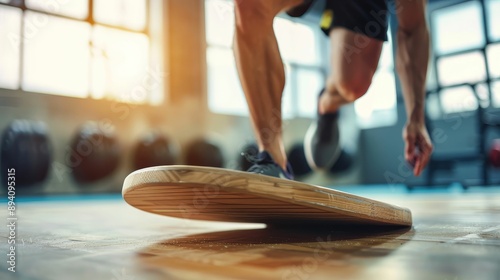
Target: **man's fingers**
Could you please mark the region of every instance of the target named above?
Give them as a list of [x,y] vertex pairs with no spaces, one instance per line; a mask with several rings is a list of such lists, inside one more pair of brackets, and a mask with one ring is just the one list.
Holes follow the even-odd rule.
[[429,162],[433,149],[426,127],[416,123],[410,123],[405,126],[403,133],[403,138],[405,142],[405,148],[404,152],[406,161],[413,166],[413,172],[415,176],[419,176],[423,171]]
[[432,151],[432,147],[430,143],[425,139],[421,139],[417,145],[417,146],[419,150],[418,159],[417,161],[419,163],[415,165],[414,174],[417,176],[419,176],[425,168],[429,162]]
[[415,161],[414,170],[414,174],[415,176],[419,176],[421,172],[421,161],[422,163],[420,156],[417,156],[417,159]]
[[411,162],[409,163],[413,164],[415,152],[415,142],[413,138],[408,137],[406,140],[405,157],[406,161]]
[[424,140],[422,142],[421,154],[422,166],[423,167],[422,169],[426,167],[430,159],[432,152],[433,149],[431,144]]

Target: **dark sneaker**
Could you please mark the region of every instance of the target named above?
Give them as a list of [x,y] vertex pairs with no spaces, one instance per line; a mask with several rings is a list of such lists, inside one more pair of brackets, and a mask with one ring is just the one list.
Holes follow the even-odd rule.
[[300,17],[305,14],[312,4],[313,2],[313,0],[304,0],[303,3],[293,7],[287,10],[286,12],[289,16],[294,17]]
[[330,113],[322,115],[318,113],[317,120],[311,124],[306,133],[304,143],[304,150],[307,161],[311,168],[316,169],[329,169],[337,160],[341,152],[340,143],[339,145],[340,139],[338,123],[338,112],[334,113]]
[[[265,151],[258,154],[257,157],[250,159],[246,158],[254,163],[247,171],[248,172],[266,175],[279,178],[293,180],[293,172],[289,163],[287,163],[287,170],[283,170],[280,166],[275,163],[271,156],[268,152]],[[247,154],[243,156],[248,156]]]

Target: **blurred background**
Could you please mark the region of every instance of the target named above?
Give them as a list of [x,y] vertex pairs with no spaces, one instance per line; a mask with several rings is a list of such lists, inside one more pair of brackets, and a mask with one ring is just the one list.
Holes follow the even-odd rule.
[[[228,0],[0,0],[0,112],[2,185],[8,169],[15,168],[18,191],[32,194],[120,192],[123,179],[134,170],[149,166],[172,164],[186,164],[245,169],[249,163],[242,154],[256,153],[245,100],[237,75],[232,48],[234,29],[234,5]],[[394,67],[394,40],[397,28],[396,16],[390,18],[389,41],[384,44],[379,66],[368,94],[341,110],[341,139],[343,152],[338,162],[327,172],[312,172],[305,162],[302,145],[305,132],[315,115],[316,99],[329,71],[329,40],[317,27],[325,1],[319,0],[303,18],[291,18],[281,14],[275,21],[275,29],[286,68],[287,80],[283,100],[285,143],[290,160],[299,180],[331,187],[359,185],[430,187],[459,183],[464,186],[486,186],[500,183],[500,21],[500,0],[463,1],[447,0],[428,0],[428,18],[432,42],[432,52],[429,64],[427,110],[428,127],[435,146],[435,152],[429,167],[421,177],[415,179],[403,159],[402,129],[406,118],[401,90]]]

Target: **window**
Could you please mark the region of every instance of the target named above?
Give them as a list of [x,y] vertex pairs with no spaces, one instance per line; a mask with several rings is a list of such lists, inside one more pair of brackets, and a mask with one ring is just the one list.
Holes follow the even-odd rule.
[[439,74],[439,83],[443,86],[447,86],[464,83],[473,83],[486,80],[486,70],[484,61],[484,57],[481,52],[472,52],[470,53],[440,58],[438,61],[437,69]]
[[500,78],[500,43],[496,43],[498,44],[494,44],[487,46],[487,56],[489,63],[489,70],[491,78]]
[[440,100],[442,104],[447,104],[444,107],[444,114],[476,110],[478,107],[478,103],[471,88],[468,86],[463,86],[461,87],[443,89],[440,93]]
[[95,98],[103,98],[114,99],[126,102],[139,102],[144,101],[147,97],[141,86],[136,88],[136,85],[141,85],[141,79],[147,76],[148,61],[149,53],[149,42],[148,38],[145,34],[118,30],[101,26],[96,26],[93,31],[93,57],[92,64],[93,76],[91,81],[92,87],[92,96]]
[[298,117],[315,117],[317,112],[317,95],[324,86],[326,78],[324,72],[321,60],[320,35],[319,27],[291,21],[283,18],[276,18],[274,22],[275,32],[282,57],[285,63],[286,77],[287,77],[283,96],[283,115],[285,118]]
[[0,6],[0,62],[0,88],[15,89],[17,88],[20,82],[20,72],[19,39],[21,32],[22,13],[21,9],[5,6]]
[[225,114],[241,115],[242,114],[247,115],[248,111],[243,92],[240,86],[234,58],[233,54],[229,49],[213,47],[209,47],[207,51],[208,77],[208,96],[209,108],[214,112]]
[[140,31],[144,30],[146,26],[146,19],[147,5],[145,0],[94,0],[94,18],[97,22],[110,25],[117,26],[133,30]]
[[500,12],[500,0],[487,0],[486,3],[486,8],[488,15],[489,36],[492,41],[499,41],[500,39],[500,16],[499,18]]
[[298,69],[296,73],[297,73],[297,80],[296,78],[298,97],[297,104],[299,104],[298,109],[299,115],[301,116],[314,117],[317,113],[317,96],[324,86],[325,82],[325,78],[321,75],[315,70],[307,69]]
[[[148,15],[148,8],[157,13],[161,10],[161,0],[81,0],[61,1],[25,0],[26,10],[22,11],[19,6],[20,1],[0,1],[0,50],[0,88],[19,89],[26,91],[82,98],[104,99],[135,103],[156,104],[163,102],[162,79],[158,79],[162,66],[154,64],[161,60],[161,32],[156,31],[161,23],[158,19],[152,21]],[[91,14],[89,7],[94,7]]]
[[275,19],[274,26],[278,43],[283,60],[288,62],[309,65],[318,65],[320,58],[318,43],[318,39],[316,37],[315,27],[313,27],[278,17]]
[[[487,44],[485,28],[483,18],[485,15],[489,40],[500,41],[500,22],[497,16],[500,12],[500,0],[485,0],[486,15],[482,13],[482,1],[470,1],[434,11],[431,15],[432,27],[435,68],[429,69],[438,79],[430,79],[429,83],[435,82],[444,89],[437,94],[437,98],[428,99],[428,108],[432,108],[432,116],[437,117],[443,114],[438,114],[436,108],[440,106],[441,113],[454,113],[475,110],[480,106],[485,107],[500,107],[500,93],[497,88],[497,82],[491,83],[492,95],[492,100],[489,100],[489,88],[487,84],[488,78],[500,78],[500,43]],[[474,87],[483,100],[479,104],[470,86],[456,86],[465,83],[478,84]],[[490,77],[486,76],[488,70]],[[430,104],[432,100],[436,104]]]
[[493,105],[496,107],[500,107],[500,81],[495,81],[497,82],[493,82],[491,86],[492,86],[493,98]]
[[369,128],[394,125],[397,121],[397,97],[396,93],[394,68],[392,44],[392,40],[390,32],[388,34],[389,41],[384,42],[378,68],[373,77],[371,86],[366,94],[362,97],[355,101],[354,105],[359,125],[363,128]]
[[81,0],[61,1],[57,1],[37,0],[25,0],[26,6],[31,9],[46,12],[65,16],[82,20],[88,18],[88,0]]
[[434,92],[430,93],[432,94],[427,95],[426,102],[426,113],[429,118],[435,120],[435,119],[439,119],[442,115],[442,110],[440,106],[441,105],[440,100],[440,96]]
[[432,14],[433,24],[434,29],[433,32],[434,51],[439,54],[447,54],[453,52],[482,47],[485,43],[484,32],[482,22],[483,15],[481,11],[481,6],[479,1],[471,1],[456,5],[449,8],[438,10]]
[[[318,27],[278,17],[274,22],[274,27],[279,47],[285,66],[286,82],[282,102],[282,113],[285,118],[298,117],[313,117],[316,113],[316,97],[323,85],[325,78],[324,74],[325,70],[320,57],[320,42],[321,34]],[[248,116],[247,106],[238,76],[232,46],[234,31],[234,5],[232,1],[226,0],[205,0],[206,16],[206,29],[207,51],[208,107],[214,113]]]
[[[27,91],[47,93],[77,97],[87,97],[89,88],[88,79],[90,54],[88,48],[90,36],[90,26],[87,22],[66,19],[52,16],[48,16],[37,12],[26,11],[24,15],[24,33],[25,39],[23,45],[23,53],[24,55],[22,76],[23,74],[22,88]],[[43,18],[46,22],[43,28],[35,29],[31,30],[33,24]],[[28,39],[27,34],[30,34],[34,32],[32,36]]]
[[205,9],[206,19],[206,33],[207,41],[208,45],[215,46],[220,46],[229,48],[232,46],[232,42],[234,33],[235,22],[234,13],[234,6],[231,1],[215,0],[206,1]]

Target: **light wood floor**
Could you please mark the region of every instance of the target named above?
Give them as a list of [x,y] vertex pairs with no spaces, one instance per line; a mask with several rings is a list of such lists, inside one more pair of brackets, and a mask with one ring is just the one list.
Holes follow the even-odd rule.
[[[107,199],[63,199],[33,202],[18,201],[17,248],[17,265],[15,274],[7,271],[6,257],[8,232],[3,227],[0,232],[0,248],[3,256],[0,265],[0,279],[111,279],[115,280],[150,279],[337,279],[437,279],[441,280],[476,279],[500,279],[500,189],[491,189],[487,192],[398,194],[387,195],[366,193],[368,197],[410,208],[413,213],[414,227],[410,229],[383,229],[330,227],[320,228],[266,228],[261,224],[238,224],[188,221],[145,213],[131,207],[118,197]],[[4,222],[7,218],[6,201],[0,215]]]

